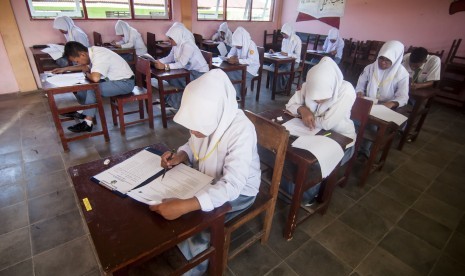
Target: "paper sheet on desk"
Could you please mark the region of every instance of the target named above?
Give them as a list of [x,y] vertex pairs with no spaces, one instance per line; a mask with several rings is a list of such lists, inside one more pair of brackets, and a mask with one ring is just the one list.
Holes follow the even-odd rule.
[[316,128],[312,130],[311,130],[303,123],[302,119],[298,118],[293,118],[282,125],[289,131],[290,135],[301,137],[299,136],[308,136],[315,135],[321,130],[320,128]]
[[128,195],[138,201],[151,205],[161,203],[163,199],[173,198],[186,199],[193,197],[197,193],[212,182],[213,178],[181,163],[170,170],[166,172],[165,178],[160,177],[141,187],[128,192]]
[[295,140],[292,144],[292,146],[298,148],[306,150],[312,153],[318,160],[320,165],[322,177],[327,177],[341,161],[344,153],[341,147],[337,142],[330,138],[324,136],[319,135],[315,136],[302,136]]
[[47,53],[55,60],[56,60],[62,57],[64,52],[64,46],[62,45],[52,44],[48,44],[48,47],[40,51]]
[[371,115],[378,118],[388,122],[393,122],[399,126],[405,122],[408,118],[400,113],[396,112],[381,104],[379,105],[373,105],[370,114]]
[[56,86],[60,87],[64,86],[68,86],[85,82],[85,77],[84,73],[80,72],[76,73],[62,74],[58,74],[47,77],[46,81],[47,80],[50,83]]
[[281,59],[285,59],[290,57],[288,56],[282,55],[279,53],[275,53],[271,54],[269,53],[265,53],[265,56],[268,57],[276,58]]
[[227,53],[227,49],[224,42],[220,42],[217,47],[217,49],[218,49],[221,56],[226,56],[228,52]]

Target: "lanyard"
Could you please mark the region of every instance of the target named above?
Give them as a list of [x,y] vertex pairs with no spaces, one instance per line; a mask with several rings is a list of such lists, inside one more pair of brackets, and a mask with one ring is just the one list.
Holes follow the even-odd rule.
[[190,145],[190,147],[193,153],[195,160],[199,162],[204,161],[210,157],[212,153],[216,150],[221,140],[221,139],[217,141],[215,145],[210,152],[209,152],[204,156],[205,157],[199,158],[198,154],[195,150],[193,146],[194,145]]

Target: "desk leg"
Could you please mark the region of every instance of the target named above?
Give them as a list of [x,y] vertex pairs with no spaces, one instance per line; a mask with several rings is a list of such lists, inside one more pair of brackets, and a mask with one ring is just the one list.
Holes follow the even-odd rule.
[[284,237],[286,240],[290,240],[293,238],[293,234],[297,225],[297,214],[300,207],[302,196],[304,191],[303,188],[305,181],[307,177],[307,166],[303,164],[299,164],[297,170],[297,176],[295,180],[294,192],[293,194],[287,221],[284,232]]
[[223,272],[226,268],[226,264],[223,265],[225,236],[224,231],[224,220],[225,216],[223,215],[217,218],[214,222],[211,227],[211,244],[215,249],[214,254],[210,257],[209,274],[212,275],[219,275],[217,276],[223,275]]
[[63,148],[65,152],[69,151],[67,140],[64,134],[63,127],[59,118],[59,115],[57,111],[57,107],[53,93],[48,91],[47,94],[49,105],[55,125],[56,129],[61,141]]
[[96,85],[95,92],[96,98],[98,105],[98,110],[99,114],[105,141],[110,141],[110,139],[107,126],[106,119],[103,106],[103,102],[99,85]]
[[167,118],[166,111],[165,98],[164,100],[165,93],[163,85],[163,81],[162,79],[158,79],[159,94],[161,117],[162,115],[162,122],[163,128],[167,128]]
[[272,82],[272,92],[271,99],[274,100],[275,100],[276,87],[276,83],[278,78],[279,64],[280,63],[275,63],[274,72],[274,74]]
[[247,73],[246,68],[243,68],[242,70],[242,74],[241,91],[241,102],[240,104],[242,109],[244,109],[245,105],[245,99],[247,83]]

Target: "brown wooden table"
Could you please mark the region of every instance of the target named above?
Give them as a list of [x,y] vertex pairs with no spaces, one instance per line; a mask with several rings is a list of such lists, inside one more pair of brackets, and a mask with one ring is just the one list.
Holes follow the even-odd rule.
[[[106,141],[110,141],[105,117],[100,88],[98,83],[91,83],[87,81],[83,84],[78,84],[67,86],[59,87],[52,84],[47,81],[47,78],[50,74],[41,73],[40,77],[42,88],[47,94],[49,105],[55,125],[56,129],[58,133],[64,150],[69,151],[68,142],[79,140],[100,135],[104,135]],[[68,118],[64,119],[60,119],[59,114],[61,114],[81,110],[90,109],[93,108],[97,108],[102,126],[102,131],[85,132],[78,135],[73,133],[71,136],[66,136],[63,129],[61,122],[71,120]],[[83,105],[79,104],[72,93],[72,92],[85,91],[88,90],[94,90],[97,102],[95,104]],[[76,101],[69,100],[69,98],[73,99]]]
[[[211,275],[221,275],[223,270],[222,264],[224,240],[224,216],[231,208],[228,203],[210,212],[197,211],[189,213],[175,220],[169,221],[156,213],[149,210],[148,206],[138,202],[128,197],[123,198],[113,193],[109,190],[91,181],[91,177],[109,168],[103,164],[103,159],[68,168],[84,218],[86,222],[101,264],[104,271],[116,275],[126,275],[129,267],[148,260],[175,246],[182,241],[206,229],[210,229],[211,237],[211,244],[210,248],[199,254],[195,259],[188,263],[189,267],[179,269],[173,274],[180,275],[208,258],[210,259],[209,271]],[[129,152],[108,157],[111,165],[118,164],[141,150],[137,149]],[[150,146],[162,152],[168,148],[164,145],[158,144]],[[88,207],[83,201],[88,200]]]
[[[272,83],[271,95],[271,99],[273,100],[275,99],[276,89],[276,84],[278,77],[278,75],[289,75],[289,80],[285,90],[286,94],[289,95],[290,93],[292,81],[294,78],[294,73],[295,58],[278,58],[270,56],[265,55],[264,58],[264,62],[274,64],[274,72],[273,70],[274,75]],[[291,67],[290,71],[279,71],[279,69],[280,65],[285,64],[290,62],[291,66]],[[268,86],[268,82],[267,80],[267,84]]]
[[223,70],[225,72],[236,71],[241,70],[242,72],[242,79],[240,80],[232,80],[230,81],[234,84],[239,83],[241,84],[241,95],[240,106],[243,110],[245,106],[246,83],[247,65],[245,64],[231,64],[227,62],[223,61],[221,64],[217,65],[218,64],[213,64],[213,67],[219,69]]
[[[298,212],[301,206],[302,196],[304,192],[322,181],[321,170],[317,159],[311,152],[301,149],[292,147],[292,143],[295,141],[296,137],[291,136],[289,140],[286,155],[286,161],[283,171],[283,175],[290,180],[294,182],[295,185],[290,208],[284,232],[284,237],[288,240],[292,239],[297,224],[301,223],[314,213],[309,213],[304,217],[298,219]],[[286,122],[294,117],[283,112],[285,111],[278,109],[276,110],[270,110],[259,113],[259,115],[271,120],[275,119],[280,116],[284,119],[282,123]],[[352,142],[352,139],[344,136],[333,131],[328,131],[322,130],[316,135],[323,135],[330,132],[332,134],[329,137],[336,141],[344,150],[346,146]],[[317,201],[322,202],[314,212],[323,212],[327,209],[332,191],[325,189]],[[333,177],[337,177],[336,169],[332,174],[327,177],[328,181]]]
[[155,45],[155,47],[161,51],[160,56],[163,57],[167,56],[170,52],[172,48],[172,45],[168,42],[160,42]]
[[179,87],[171,86],[165,87],[162,81],[167,81],[172,79],[181,78],[185,78],[187,85],[190,81],[190,73],[188,70],[182,69],[163,70],[152,68],[151,71],[153,77],[157,79],[158,83],[158,87],[160,104],[161,110],[163,127],[167,129],[167,119],[174,117],[166,115],[166,105],[164,97],[165,95],[177,93],[182,93],[184,89]]
[[213,53],[219,53],[218,49],[217,48],[220,43],[220,42],[209,40],[204,40],[203,39],[202,44],[205,50],[209,51]]

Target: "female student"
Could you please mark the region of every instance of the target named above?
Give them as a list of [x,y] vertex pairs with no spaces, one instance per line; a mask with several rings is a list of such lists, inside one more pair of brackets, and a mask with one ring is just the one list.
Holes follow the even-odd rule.
[[[286,23],[282,26],[281,34],[282,32],[283,38],[282,43],[281,50],[280,54],[286,56],[292,57],[296,59],[294,67],[298,68],[300,62],[302,43],[301,39],[295,34],[292,24]],[[277,82],[277,90],[284,90],[287,80],[290,77],[281,75]],[[291,67],[291,63],[286,63],[279,66],[279,71],[290,71]],[[271,64],[269,67],[270,72],[269,72],[271,79],[275,76],[272,70],[274,70],[274,64]],[[271,48],[270,50],[271,54],[273,51]]]
[[337,64],[339,64],[342,58],[343,51],[344,45],[344,40],[340,37],[339,30],[335,28],[331,28],[329,32],[327,37],[323,45],[323,50],[324,52],[329,54],[334,60]]
[[226,46],[232,47],[232,33],[229,28],[227,22],[223,22],[219,27],[217,31],[212,37],[212,39],[213,41],[224,42]]
[[[373,63],[366,66],[358,81],[356,88],[357,93],[357,97],[368,97],[377,100],[379,104],[382,104],[389,108],[393,109],[404,106],[408,102],[409,82],[409,75],[406,69],[402,66],[402,62],[404,50],[404,46],[401,42],[393,40],[394,41],[387,41],[382,47],[379,52],[377,60]],[[369,157],[372,142],[365,140],[360,145],[360,150],[361,157]],[[376,126],[369,126],[371,129],[376,130]]]
[[[86,47],[90,46],[88,38],[84,31],[74,24],[73,20],[67,16],[60,16],[55,18],[53,25],[53,28],[59,30],[64,36],[67,42],[71,41],[75,41],[80,43]],[[61,67],[68,66],[68,60],[62,57],[55,61]]]
[[[232,43],[233,47],[228,54],[228,62],[232,64],[247,64],[246,83],[250,83],[251,79],[256,76],[260,65],[259,57],[257,48],[256,44],[252,41],[249,33],[242,27],[238,27],[233,34],[232,39]],[[242,71],[231,71],[226,74],[233,80],[237,80],[242,78]],[[241,86],[240,84],[235,84],[236,94],[237,99],[240,100],[241,94],[240,90]]]
[[[154,62],[155,67],[158,69],[162,69],[166,70],[183,68],[190,71],[190,80],[193,81],[209,70],[208,64],[194,41],[190,39],[189,31],[181,24],[174,24],[166,33],[173,47],[167,56]],[[178,110],[181,102],[182,93],[176,93],[174,94],[165,95],[165,100],[167,104]],[[186,87],[185,78],[179,78],[177,79],[173,79],[168,81],[171,85],[182,88]]]
[[[135,48],[136,54],[139,56],[147,53],[147,49],[145,44],[142,38],[140,33],[134,28],[124,21],[118,20],[115,26],[115,30],[116,34],[122,36],[122,40],[118,42],[112,41],[112,45],[118,48]],[[124,59],[130,58],[131,55],[125,56],[122,55]]]
[[[237,106],[234,87],[224,72],[220,68],[209,72],[187,85],[182,99],[181,106],[174,118],[175,122],[190,130],[191,135],[187,143],[180,147],[173,157],[170,152],[165,152],[162,156],[162,167],[169,168],[183,162],[189,162],[200,171],[214,178],[214,183],[198,193],[193,197],[188,199],[168,199],[161,204],[149,206],[151,210],[158,213],[167,219],[172,220],[195,210],[209,211],[224,204],[228,201],[233,209],[225,216],[228,221],[253,204],[258,191],[261,177],[259,158],[257,151],[257,139],[254,126],[241,110]],[[209,242],[209,233],[203,232],[178,245],[186,258],[190,259],[208,246]],[[206,269],[206,262],[190,271],[194,275],[201,275]]]
[[[320,128],[334,131],[352,139],[355,141],[356,137],[354,123],[350,118],[351,110],[356,98],[353,86],[348,82],[343,80],[343,75],[336,63],[330,57],[323,57],[320,62],[309,70],[307,74],[306,82],[302,85],[302,89],[296,92],[286,105],[286,109],[296,116],[300,115],[305,125],[311,129],[316,128]],[[304,203],[308,205],[312,204],[319,191],[320,183],[306,191],[303,196]],[[353,154],[353,146],[347,149],[341,161],[341,165],[347,162]],[[293,185],[283,178],[282,184],[284,189],[290,194],[293,192]]]

